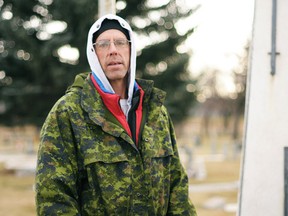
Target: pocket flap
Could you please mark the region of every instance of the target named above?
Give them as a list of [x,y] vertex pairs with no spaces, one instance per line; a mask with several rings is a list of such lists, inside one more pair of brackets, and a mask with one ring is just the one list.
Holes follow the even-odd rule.
[[97,162],[108,163],[115,163],[124,161],[128,161],[128,159],[121,145],[115,139],[112,141],[110,140],[109,142],[99,141],[94,142],[93,145],[89,145],[90,147],[91,148],[83,150],[84,156],[84,164],[85,166],[89,164]]

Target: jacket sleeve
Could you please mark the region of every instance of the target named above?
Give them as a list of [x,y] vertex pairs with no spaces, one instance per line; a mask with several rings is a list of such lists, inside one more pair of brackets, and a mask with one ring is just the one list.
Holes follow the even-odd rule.
[[172,160],[171,171],[170,197],[167,215],[192,216],[197,216],[196,210],[194,206],[191,202],[189,198],[189,184],[187,175],[180,161],[176,142],[176,138],[174,129],[173,124],[169,116],[169,124],[174,153]]
[[80,215],[79,211],[77,187],[77,163],[73,138],[70,122],[67,111],[63,108],[61,110],[61,103],[59,102],[51,110],[41,130],[41,137],[38,156],[36,175],[36,203],[37,215],[70,215],[68,216]]

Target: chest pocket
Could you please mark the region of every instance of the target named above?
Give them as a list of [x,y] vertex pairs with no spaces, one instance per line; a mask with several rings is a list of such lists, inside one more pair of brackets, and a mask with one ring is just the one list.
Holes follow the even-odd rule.
[[108,187],[118,180],[130,173],[129,170],[129,162],[126,153],[122,147],[114,137],[108,135],[106,136],[101,136],[101,138],[93,139],[89,140],[89,148],[87,148],[83,151],[84,159],[84,165],[87,171],[90,186],[95,189],[96,186],[95,183],[96,182],[102,186]]
[[131,168],[126,154],[120,143],[112,136],[107,135],[105,136],[98,136],[94,140],[93,138],[86,143],[86,147],[83,151],[84,159],[84,166],[87,173],[87,179],[88,181],[90,194],[86,194],[89,199],[85,202],[92,204],[89,206],[100,211],[104,211],[108,214],[116,214],[116,212],[126,212],[129,205],[129,199],[131,184]]

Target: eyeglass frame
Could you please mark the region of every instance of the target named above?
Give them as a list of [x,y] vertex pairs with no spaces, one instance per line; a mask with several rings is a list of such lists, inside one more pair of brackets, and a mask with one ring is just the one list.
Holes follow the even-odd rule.
[[[105,51],[109,49],[111,44],[112,42],[117,49],[122,49],[126,48],[126,46],[130,45],[131,41],[126,39],[116,39],[112,41],[110,40],[106,40],[102,39],[104,40],[100,40],[92,44],[92,45],[96,47],[96,49],[101,50],[105,50]],[[102,45],[107,45],[107,48],[106,46],[104,47],[99,47],[99,43],[101,43],[102,41]],[[121,48],[121,44],[118,44],[116,43],[119,42],[124,42],[125,40],[125,44],[122,44],[123,45]]]

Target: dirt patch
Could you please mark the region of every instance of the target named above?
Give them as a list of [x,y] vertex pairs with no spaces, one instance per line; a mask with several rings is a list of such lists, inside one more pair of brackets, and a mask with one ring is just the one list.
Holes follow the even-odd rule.
[[18,177],[2,169],[0,172],[1,177],[0,180],[0,189],[1,193],[0,200],[0,215],[19,216],[19,215],[28,216],[35,216],[36,214],[35,210],[34,193],[33,187],[34,183],[34,176]]

